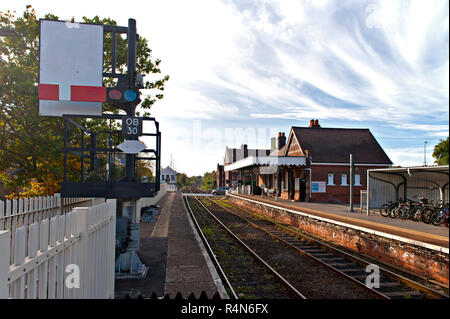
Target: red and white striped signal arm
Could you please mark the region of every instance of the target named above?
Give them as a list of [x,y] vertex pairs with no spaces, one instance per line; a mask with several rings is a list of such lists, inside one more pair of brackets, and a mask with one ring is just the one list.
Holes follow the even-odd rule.
[[73,85],[67,86],[55,84],[39,84],[38,89],[38,99],[41,100],[71,101],[86,102],[106,102],[106,97],[107,91],[106,87],[90,86],[83,86]]

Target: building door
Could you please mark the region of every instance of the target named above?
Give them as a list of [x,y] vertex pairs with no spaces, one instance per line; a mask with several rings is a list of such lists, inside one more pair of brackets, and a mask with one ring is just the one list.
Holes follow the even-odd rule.
[[300,201],[304,202],[306,197],[306,180],[307,179],[304,178],[300,179],[300,187],[299,193],[300,191],[299,198],[300,196]]

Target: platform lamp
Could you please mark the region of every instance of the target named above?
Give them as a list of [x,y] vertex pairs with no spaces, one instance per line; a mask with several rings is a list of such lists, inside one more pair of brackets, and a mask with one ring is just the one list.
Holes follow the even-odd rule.
[[424,144],[424,166],[427,166],[426,161],[426,147],[427,141],[425,141]]

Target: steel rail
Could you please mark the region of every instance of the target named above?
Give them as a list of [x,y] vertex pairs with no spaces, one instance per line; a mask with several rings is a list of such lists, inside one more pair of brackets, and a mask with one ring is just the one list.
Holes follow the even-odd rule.
[[262,227],[257,225],[245,218],[237,214],[225,207],[221,205],[210,199],[214,204],[218,205],[227,211],[240,218],[249,224],[253,227],[260,230],[264,232],[273,238],[281,242],[285,245],[296,250],[296,251],[310,259],[322,265],[336,273],[342,276],[346,279],[349,280],[373,294],[380,298],[389,299],[389,297],[369,287],[352,277],[339,270],[307,252],[299,248],[280,237],[274,234],[268,230]]
[[[371,264],[371,263],[338,248],[332,246],[317,239],[289,228],[265,216],[260,215],[243,208],[237,207],[233,205],[236,209],[249,212],[248,213],[256,215],[266,220],[275,224],[279,228],[300,237],[302,237],[308,241],[313,243],[331,252],[341,256],[365,267]],[[436,298],[449,298],[449,296],[412,280],[401,275],[393,272],[385,268],[378,266],[381,273],[392,279],[402,283],[414,290],[418,290]],[[210,200],[224,209],[244,219],[244,217],[238,215],[222,205],[212,200]],[[383,294],[383,296],[390,299],[391,298]],[[279,240],[286,242],[286,241],[280,238]],[[338,270],[340,272],[347,276],[346,274]],[[333,266],[327,265],[331,268]],[[292,246],[294,245],[287,243]],[[293,246],[298,249],[300,248]],[[265,231],[262,227],[261,229]]]
[[206,247],[207,251],[209,255],[212,259],[222,278],[232,293],[232,297],[236,299],[239,299],[227,277],[222,268],[206,238],[201,230],[201,229],[194,215],[191,207],[185,195],[183,198],[185,200],[186,206],[196,228],[202,239],[202,240]]
[[296,295],[302,299],[308,299],[302,294],[280,274],[273,268],[263,259],[257,254],[247,245],[235,234],[218,219],[195,195],[193,196],[197,201],[219,225],[220,225],[234,238],[245,248],[260,262],[268,269],[278,278]]

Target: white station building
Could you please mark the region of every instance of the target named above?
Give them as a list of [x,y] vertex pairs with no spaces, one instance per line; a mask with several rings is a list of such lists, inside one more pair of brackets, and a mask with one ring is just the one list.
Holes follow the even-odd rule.
[[161,170],[160,183],[163,184],[167,184],[167,191],[177,192],[177,172],[169,166],[167,166],[167,167]]

